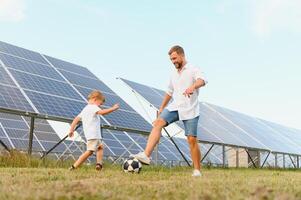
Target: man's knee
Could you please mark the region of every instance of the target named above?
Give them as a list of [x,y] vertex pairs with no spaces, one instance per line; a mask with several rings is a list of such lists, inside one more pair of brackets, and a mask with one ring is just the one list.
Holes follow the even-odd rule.
[[190,146],[193,146],[197,144],[197,137],[192,136],[188,136],[187,139],[188,142]]
[[160,118],[158,119],[156,119],[153,124],[153,126],[157,128],[161,128],[165,127],[167,123],[166,122],[164,119]]

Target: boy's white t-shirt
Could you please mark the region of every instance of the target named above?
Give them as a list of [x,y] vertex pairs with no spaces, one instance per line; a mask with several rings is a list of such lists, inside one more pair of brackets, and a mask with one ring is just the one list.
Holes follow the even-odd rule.
[[96,114],[97,112],[101,110],[97,105],[91,104],[86,105],[84,108],[78,116],[79,117],[81,118],[83,126],[84,133],[87,140],[96,139],[102,139],[100,125],[100,116]]

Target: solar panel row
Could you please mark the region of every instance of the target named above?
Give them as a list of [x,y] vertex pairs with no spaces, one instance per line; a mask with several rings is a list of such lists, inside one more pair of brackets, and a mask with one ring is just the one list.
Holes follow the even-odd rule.
[[[137,129],[144,131],[150,131],[151,125],[146,121],[124,101],[92,73],[84,67],[18,47],[0,41],[0,107],[16,109],[50,115],[71,118],[77,115],[86,104],[86,98],[91,91],[96,89],[102,91],[106,97],[106,102],[104,107],[109,107],[116,103],[120,103],[120,109],[113,113],[102,118],[102,123],[117,126]],[[123,132],[105,130],[103,136],[107,147],[104,155],[121,156],[119,155],[127,156],[131,153],[136,153],[142,150],[145,146],[147,137],[145,136]],[[5,141],[9,145],[12,143],[11,147],[19,149],[26,150],[28,145],[29,120],[25,118],[14,120],[7,120],[13,116],[3,114],[0,123],[3,127],[0,131],[1,140]],[[47,150],[60,140],[58,136],[47,122],[36,123],[34,133],[33,150],[39,151],[43,151]],[[54,150],[57,152],[72,153],[78,156],[82,151],[82,143],[78,141],[66,141]],[[159,158],[166,159],[181,160],[180,156],[174,153],[175,151],[170,143],[163,143],[160,145]],[[85,139],[82,133],[81,137]]]
[[[293,131],[292,129],[266,121],[252,117],[227,109],[207,103],[200,103],[200,118],[198,126],[198,138],[202,141],[212,143],[225,144],[245,147],[269,150],[274,152],[278,152],[301,155],[301,132],[297,130]],[[150,103],[159,109],[164,96],[164,91],[153,88],[124,79],[120,79],[123,81],[134,90],[138,93]]]

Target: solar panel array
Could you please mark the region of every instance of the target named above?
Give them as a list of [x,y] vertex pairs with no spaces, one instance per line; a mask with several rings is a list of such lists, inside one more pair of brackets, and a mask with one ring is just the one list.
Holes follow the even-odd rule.
[[[108,115],[102,117],[102,123],[122,127],[137,129],[143,131],[151,131],[151,125],[146,121],[132,108],[107,86],[92,73],[87,68],[45,55],[12,45],[0,41],[0,107],[9,108],[56,116],[71,118],[77,115],[86,104],[86,98],[91,91],[95,89],[102,91],[107,99],[104,108],[109,107],[116,103],[120,103],[120,109]],[[104,153],[107,156],[127,156],[132,153],[137,153],[144,149],[148,137],[132,133],[108,130],[104,130],[103,135],[104,141],[107,147]],[[28,149],[28,135],[30,123],[26,117],[15,116],[6,114],[1,114],[0,121],[0,139],[6,143],[9,147],[24,150]],[[61,139],[58,136],[46,120],[36,120],[34,132],[33,151],[46,151]],[[183,160],[170,141],[166,140],[159,145],[158,159],[165,160]],[[83,150],[81,142],[67,140],[54,150],[55,153],[72,153],[76,155],[80,154]],[[82,138],[85,140],[80,127],[79,132]]]
[[[200,117],[198,125],[198,137],[201,141],[210,143],[231,145],[266,150],[276,152],[301,155],[301,131],[263,120],[211,104],[202,102],[204,103],[200,103]],[[157,108],[159,108],[166,92],[131,81],[124,79],[120,79],[123,81],[129,86],[143,97],[147,101]]]

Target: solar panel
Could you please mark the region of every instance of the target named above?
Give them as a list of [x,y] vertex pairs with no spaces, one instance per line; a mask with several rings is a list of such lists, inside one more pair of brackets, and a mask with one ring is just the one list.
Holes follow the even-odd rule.
[[58,81],[42,77],[37,76],[30,74],[17,71],[13,70],[10,70],[11,73],[23,89],[27,89],[39,92],[41,92],[68,98],[83,101],[83,100],[79,95],[70,85],[65,82]]
[[0,107],[7,108],[18,109],[16,110],[34,111],[27,100],[18,88],[14,87],[7,86],[3,85],[0,84]]
[[235,112],[228,109],[222,108],[214,105],[214,109],[219,110],[217,111],[224,115],[234,123],[236,124],[255,138],[260,141],[272,150],[274,151],[290,153],[297,154],[301,152],[301,148],[295,145],[289,144],[284,139],[283,135],[279,134],[275,132],[270,128],[262,123],[258,120],[254,118],[241,113]]
[[59,75],[59,73],[49,65],[39,63],[35,62],[9,55],[1,53],[0,54],[0,60],[2,60],[4,65],[9,68],[26,72],[36,75],[44,76],[45,77],[54,79],[62,81],[64,81],[63,77]]
[[[253,148],[263,149],[286,153],[297,154],[301,153],[300,145],[301,139],[286,128],[280,128],[265,121],[263,123],[258,119],[253,118],[249,116],[207,103],[200,103],[200,118],[198,126],[198,136],[201,141],[231,145]],[[160,105],[165,93],[164,91],[153,88],[124,79],[120,79],[123,81],[129,86],[137,92],[150,103],[156,106]],[[293,137],[298,139],[298,143],[290,141]],[[290,134],[285,134],[282,132],[290,132]]]
[[[107,99],[104,108],[109,107],[116,103],[120,103],[120,109],[112,114],[104,116],[102,123],[108,123],[111,125],[137,129],[145,131],[151,130],[151,125],[146,121],[134,110],[105,84],[86,68],[78,65],[18,47],[0,41],[0,107],[9,108],[56,116],[71,118],[75,117],[87,103],[86,98],[91,91],[96,89],[102,91]],[[5,116],[12,120],[1,118],[2,123],[10,138],[5,135],[1,138],[8,140],[11,139],[16,148],[25,150],[28,146],[29,119],[10,116],[0,113],[0,117]],[[60,139],[50,125],[45,121],[36,120],[34,132],[34,150],[41,151],[47,150],[59,141]],[[127,134],[114,131],[106,131],[112,138],[105,139],[110,144],[105,152],[109,155],[119,156],[125,151],[127,156],[131,151],[136,153],[138,149],[137,143],[131,146],[132,151],[126,150],[133,139]],[[76,155],[80,154],[83,150],[82,143],[77,141],[66,141],[56,148],[54,152],[72,153]],[[10,75],[15,78],[11,79]]]
[[46,59],[51,63],[57,68],[70,72],[74,73],[75,72],[82,75],[97,79],[97,77],[87,69],[81,66],[68,62],[58,59],[45,55]]
[[45,64],[47,64],[47,63],[40,54],[26,49],[9,44],[4,42],[0,41],[0,52],[5,53],[12,55],[13,55],[30,60]]

